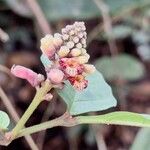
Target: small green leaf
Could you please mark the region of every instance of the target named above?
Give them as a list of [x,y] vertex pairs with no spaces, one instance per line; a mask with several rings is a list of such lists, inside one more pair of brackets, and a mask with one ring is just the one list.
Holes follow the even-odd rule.
[[104,76],[107,80],[112,80],[118,77],[123,78],[121,79],[131,80],[135,80],[140,78],[143,77],[145,70],[144,71],[144,66],[135,58],[129,55],[125,54],[120,54],[120,55],[113,57],[109,57],[107,56],[100,59],[99,59],[94,63],[96,67]]
[[88,87],[82,91],[80,92],[75,90],[69,82],[66,82],[65,86],[63,90],[57,90],[58,93],[63,99],[66,103],[68,108],[68,111],[73,115],[75,115],[93,111],[99,111],[103,110],[116,106],[116,100],[113,95],[110,87],[105,81],[101,74],[97,71],[94,71],[96,72],[92,74],[87,77],[88,83]]
[[5,128],[6,130],[10,122],[10,120],[8,116],[5,112],[1,111],[0,112],[0,129],[4,130]]
[[150,128],[142,128],[138,133],[136,137],[130,150],[149,150],[150,148]]

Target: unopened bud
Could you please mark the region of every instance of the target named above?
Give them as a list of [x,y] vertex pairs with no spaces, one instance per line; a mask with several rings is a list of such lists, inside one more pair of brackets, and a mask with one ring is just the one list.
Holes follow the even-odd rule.
[[73,40],[74,43],[78,43],[79,42],[79,38],[78,37],[74,37]]
[[76,44],[76,46],[79,50],[80,49],[82,48],[82,45],[83,44],[80,43]]
[[86,54],[87,53],[86,49],[82,48],[82,50],[81,48],[82,54]]
[[85,55],[77,57],[76,56],[76,60],[79,62],[77,63],[83,64],[87,63],[89,59],[89,57]]
[[49,93],[45,95],[44,100],[49,101],[53,98],[53,95],[50,93]]
[[68,42],[67,43],[67,47],[70,49],[74,47],[74,42],[70,41]]
[[70,56],[76,57],[80,55],[81,55],[81,50],[77,48],[73,48],[75,49],[72,49],[70,53],[72,55]]
[[74,35],[75,33],[72,29],[69,33],[70,36]]
[[59,84],[63,81],[64,75],[64,74],[61,70],[57,69],[51,69],[48,73],[47,75],[51,82],[55,84]]
[[68,47],[66,46],[61,46],[60,50],[58,52],[59,57],[62,57],[60,58],[67,56],[68,55],[70,51]]
[[84,67],[85,73],[89,74],[94,72],[96,70],[94,66],[95,65],[85,64],[84,63]]
[[54,44],[56,48],[56,49],[62,45],[63,41],[61,37],[62,36],[60,36],[57,34],[55,34],[53,40]]
[[67,34],[65,34],[62,36],[63,40],[68,40],[69,39],[69,35]]
[[82,32],[78,34],[78,36],[79,38],[83,38],[83,33]]
[[41,39],[41,46],[40,47],[43,53],[44,54],[49,57],[52,57],[54,54],[56,50],[53,42],[53,36],[51,35],[46,35],[45,37]]
[[22,66],[18,65],[17,66],[13,65],[11,69],[11,73],[17,77],[22,78],[20,79],[25,79],[34,87],[38,85],[44,80],[44,76],[40,74],[38,74],[33,71],[32,70]]

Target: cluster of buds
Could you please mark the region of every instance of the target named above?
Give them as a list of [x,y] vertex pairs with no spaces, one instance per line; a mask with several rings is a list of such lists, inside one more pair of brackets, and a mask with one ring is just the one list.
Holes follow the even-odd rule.
[[[87,87],[88,83],[89,82],[85,79],[86,75],[95,71],[95,67],[93,65],[87,64],[86,64],[88,61],[90,57],[85,48],[86,48],[86,37],[87,39],[85,24],[84,26],[84,22],[76,22],[72,25],[68,25],[64,28],[62,29],[61,34],[57,33],[55,33],[53,37],[53,35],[47,35],[43,38],[41,40],[41,45],[40,47],[42,51],[43,55],[44,55],[52,62],[50,66],[46,68],[45,68],[47,75],[47,77],[53,85],[60,85],[66,80],[67,80],[71,83],[74,88],[78,90],[82,90]],[[13,66],[12,71],[15,74],[14,72],[15,68]],[[43,78],[39,80],[42,82]],[[39,83],[39,81],[36,82]]]

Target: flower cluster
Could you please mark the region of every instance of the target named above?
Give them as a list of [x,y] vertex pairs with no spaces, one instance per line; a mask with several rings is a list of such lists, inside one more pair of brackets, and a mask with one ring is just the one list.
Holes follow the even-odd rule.
[[[43,38],[41,40],[41,44],[40,49],[41,47],[42,53],[53,63],[47,68],[45,68],[47,74],[47,78],[49,79],[51,83],[55,85],[59,85],[65,81],[66,80],[67,80],[72,84],[74,88],[78,90],[82,90],[87,87],[88,83],[88,82],[85,78],[87,74],[94,72],[95,69],[93,65],[87,64],[86,64],[88,61],[90,57],[85,48],[86,48],[86,37],[87,39],[85,24],[84,26],[84,22],[76,22],[72,25],[68,25],[64,28],[61,30],[61,34],[57,33],[55,33],[53,37],[53,35],[47,35]],[[39,82],[43,80],[43,76],[39,75],[36,74],[36,82],[32,83],[33,86],[38,84]],[[19,77],[24,78],[24,76],[20,76],[15,73],[16,67],[12,67],[12,73]],[[27,80],[31,83],[29,79]],[[38,77],[40,76],[41,78]]]

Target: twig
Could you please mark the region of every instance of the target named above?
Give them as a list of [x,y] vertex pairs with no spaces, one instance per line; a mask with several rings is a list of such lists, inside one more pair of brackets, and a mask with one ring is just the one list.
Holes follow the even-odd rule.
[[11,75],[10,69],[0,64],[0,71],[5,73],[11,78],[13,78],[12,73]]
[[66,113],[60,117],[43,123],[30,127],[20,130],[16,138],[18,138],[26,135],[31,134],[44,130],[55,127],[60,126],[70,127],[75,126],[81,124],[96,124],[119,125],[123,125],[141,127],[149,127],[150,129],[150,115],[145,115],[131,112],[123,111],[118,111],[116,112],[109,113],[102,115],[87,116],[83,116],[71,117],[69,114],[67,117]]
[[94,0],[95,3],[101,12],[102,14],[104,26],[104,30],[106,33],[109,39],[108,38],[108,42],[110,50],[112,56],[116,55],[118,52],[118,50],[114,39],[112,33],[112,24],[111,17],[109,15],[109,7],[102,1],[104,0]]
[[27,3],[32,12],[36,19],[38,23],[40,28],[41,28],[41,30],[44,35],[50,33],[48,34],[52,33],[52,29],[51,29],[50,25],[46,19],[43,12],[42,11],[37,1],[35,0],[26,0]]
[[[149,6],[150,4],[150,2],[148,1],[146,2],[145,2],[140,5],[136,4],[138,5],[133,4],[135,5],[131,5],[127,8],[126,6],[120,11],[118,15],[112,17],[112,21],[113,23],[116,22],[121,19],[125,17],[131,13],[133,11],[138,8],[143,8],[141,7]],[[103,31],[104,26],[100,23],[89,33],[87,44],[87,45],[100,33]]]
[[9,35],[0,28],[0,40],[3,42],[7,42],[9,39]]
[[[11,115],[15,122],[18,122],[19,118],[19,116],[15,109],[14,108],[12,104],[5,93],[1,87],[0,88],[0,96],[9,113]],[[25,136],[25,138],[27,142],[32,150],[38,150],[38,147],[37,146],[30,135],[26,135],[28,136]]]

